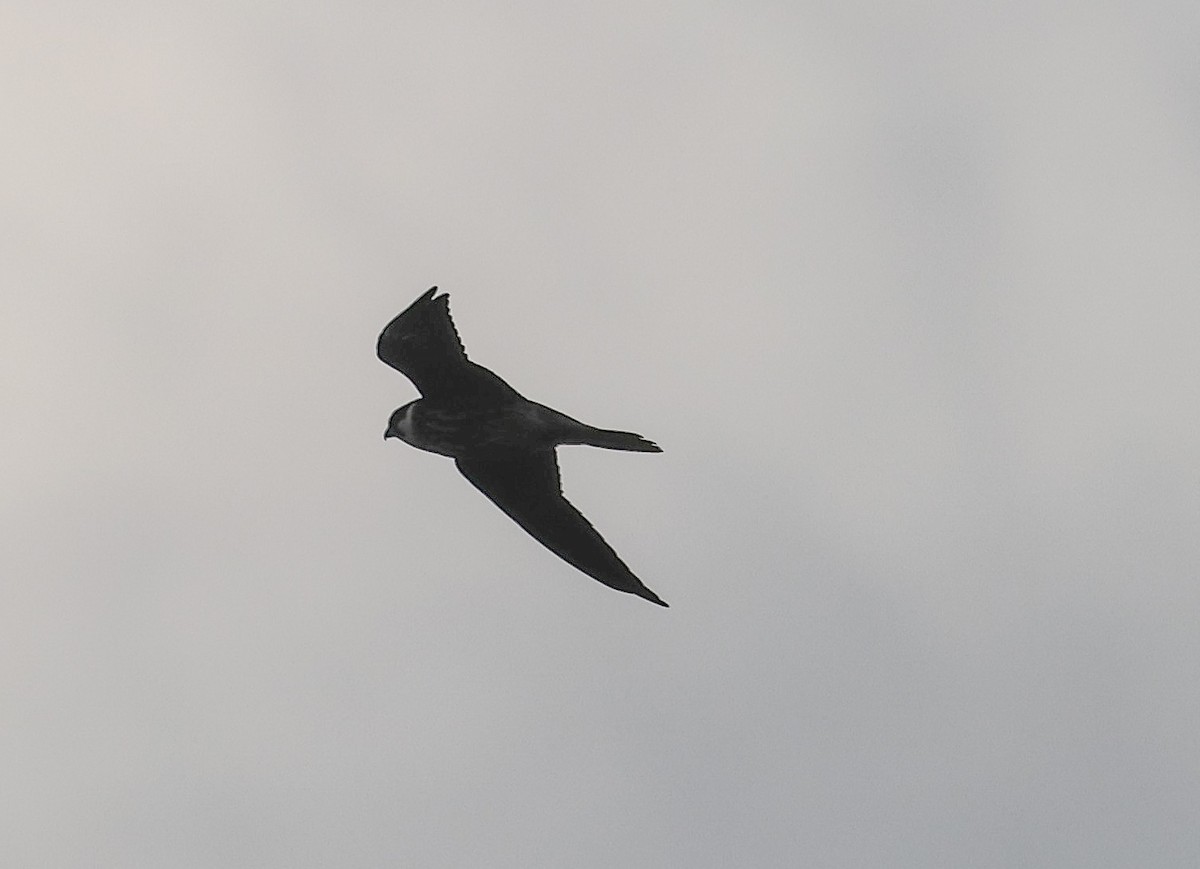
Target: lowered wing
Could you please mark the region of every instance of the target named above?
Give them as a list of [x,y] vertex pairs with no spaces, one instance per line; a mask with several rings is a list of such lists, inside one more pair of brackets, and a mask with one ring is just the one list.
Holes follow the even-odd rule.
[[574,567],[611,588],[637,595],[664,607],[669,606],[636,577],[582,514],[565,499],[561,492],[559,471],[554,450],[547,450],[501,459],[455,459],[459,470],[472,484],[537,540]]

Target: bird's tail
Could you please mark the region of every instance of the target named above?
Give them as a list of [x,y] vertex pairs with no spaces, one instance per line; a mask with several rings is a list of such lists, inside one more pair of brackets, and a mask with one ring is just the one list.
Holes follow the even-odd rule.
[[654,452],[662,452],[661,448],[656,444],[635,433],[589,427],[580,435],[579,443],[609,449],[629,451]]
[[581,422],[560,412],[542,405],[535,405],[539,421],[557,445],[587,445],[616,450],[648,452],[663,452],[659,446],[636,433],[598,428]]

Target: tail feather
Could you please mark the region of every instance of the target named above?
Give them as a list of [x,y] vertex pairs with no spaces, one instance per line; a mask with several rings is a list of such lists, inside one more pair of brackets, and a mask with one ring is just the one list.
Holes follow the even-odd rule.
[[555,444],[565,445],[570,444],[589,445],[608,449],[644,452],[663,452],[658,445],[636,433],[623,431],[602,429],[589,425],[543,405],[535,405],[539,423],[550,436]]
[[655,443],[644,438],[640,435],[630,432],[590,428],[581,438],[579,442],[588,445],[609,449],[629,451],[654,452],[662,452],[661,448]]

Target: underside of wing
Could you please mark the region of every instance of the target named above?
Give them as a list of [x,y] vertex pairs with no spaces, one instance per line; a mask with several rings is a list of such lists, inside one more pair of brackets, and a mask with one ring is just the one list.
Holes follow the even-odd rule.
[[476,400],[507,397],[514,394],[503,380],[485,368],[469,361],[449,313],[448,295],[436,296],[437,286],[422,295],[385,327],[378,339],[377,354],[382,361],[407,376],[425,398],[456,397]]
[[665,607],[665,603],[636,577],[582,514],[565,499],[561,492],[559,473],[554,450],[547,450],[501,459],[455,459],[459,470],[469,481],[538,541],[573,566],[609,587],[639,596]]

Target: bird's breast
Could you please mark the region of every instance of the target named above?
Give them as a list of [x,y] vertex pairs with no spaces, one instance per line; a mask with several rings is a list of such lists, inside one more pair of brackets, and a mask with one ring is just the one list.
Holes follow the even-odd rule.
[[420,401],[409,415],[410,429],[409,443],[421,449],[453,457],[459,457],[497,452],[521,451],[545,448],[545,433],[537,415],[517,405],[478,407],[447,405],[433,405]]

